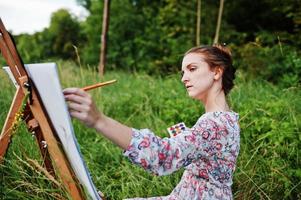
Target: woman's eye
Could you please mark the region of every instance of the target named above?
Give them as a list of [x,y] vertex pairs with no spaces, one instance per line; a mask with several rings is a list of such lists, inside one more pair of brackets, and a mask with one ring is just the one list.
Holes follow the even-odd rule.
[[188,70],[191,72],[195,71],[196,69],[196,67],[192,67]]

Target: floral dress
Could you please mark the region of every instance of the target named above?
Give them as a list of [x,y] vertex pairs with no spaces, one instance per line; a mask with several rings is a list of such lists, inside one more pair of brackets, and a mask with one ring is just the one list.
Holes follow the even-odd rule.
[[[236,161],[239,152],[240,134],[239,121],[238,123],[239,116],[236,112],[208,112],[202,115],[193,127],[182,132],[174,137],[168,138],[161,138],[154,135],[150,130],[146,129],[139,130],[133,129],[131,142],[124,153],[133,163],[143,167],[146,170],[156,175],[168,175],[184,166],[185,170],[179,183],[168,196],[147,198],[145,199],[160,200],[179,200],[183,199],[192,200],[210,200],[221,199],[225,200],[232,199],[232,193],[231,189],[232,181],[232,176],[235,169]],[[133,198],[137,200],[145,198]]]

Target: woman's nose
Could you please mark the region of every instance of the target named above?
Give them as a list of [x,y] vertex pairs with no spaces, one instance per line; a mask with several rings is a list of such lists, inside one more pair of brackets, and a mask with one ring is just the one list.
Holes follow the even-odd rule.
[[187,74],[186,76],[184,72],[181,79],[181,80],[184,84],[188,81]]

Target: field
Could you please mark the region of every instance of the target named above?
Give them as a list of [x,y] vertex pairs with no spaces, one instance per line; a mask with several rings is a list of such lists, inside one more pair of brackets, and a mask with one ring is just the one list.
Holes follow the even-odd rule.
[[[301,199],[301,92],[300,87],[294,87],[283,89],[271,84],[264,80],[258,80],[246,81],[246,75],[238,72],[236,82],[236,86],[230,94],[229,99],[232,109],[240,114],[241,138],[241,148],[233,183],[233,189],[234,199]],[[101,89],[96,89],[90,92],[93,96],[99,107],[107,115],[129,126],[137,128],[149,128],[162,137],[169,136],[165,128],[182,121],[192,127],[204,110],[199,102],[189,99],[183,86],[180,82],[180,74],[173,74],[160,77],[155,77],[139,73],[107,72],[104,80],[117,79],[118,83]],[[96,187],[100,190],[111,200],[140,196],[145,197],[168,195],[181,178],[182,170],[169,176],[161,177],[155,177],[135,166],[122,156],[122,151],[93,130],[83,126],[75,119],[73,123],[78,141]],[[36,160],[41,164],[42,160],[39,156],[38,149],[34,138],[26,132],[23,124],[19,122],[19,127],[15,132],[12,143],[3,163],[0,167],[0,198],[5,199],[69,199],[66,193],[62,188],[58,188],[46,176],[34,167],[30,159]],[[81,68],[72,63],[62,62],[58,65],[63,87],[81,87],[101,81],[93,70]],[[14,88],[2,70],[0,76],[0,127],[2,127],[14,93]]]

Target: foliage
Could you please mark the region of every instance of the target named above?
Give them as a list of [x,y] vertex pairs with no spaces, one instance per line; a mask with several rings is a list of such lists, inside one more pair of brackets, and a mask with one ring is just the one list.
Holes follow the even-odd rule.
[[301,105],[295,95],[300,95],[300,88],[281,89],[270,84],[268,82],[258,79],[247,83],[240,89],[235,90],[231,97],[239,96],[241,98],[231,98],[233,104],[240,113],[241,117],[240,121],[241,125],[241,148],[237,171],[235,175],[237,181],[234,185],[236,189],[245,191],[237,195],[237,199],[299,199],[301,194],[299,170],[300,172],[300,159],[296,157],[300,156],[300,124],[299,122],[301,118],[300,113]]
[[[196,1],[172,0],[161,0],[157,1],[143,0],[111,0],[107,61],[106,70],[110,71],[115,69],[134,72],[138,71],[156,75],[173,73],[179,69],[182,55],[195,44],[196,24]],[[274,83],[281,83],[284,87],[295,86],[300,78],[300,65],[298,59],[300,55],[301,39],[300,16],[301,6],[299,1],[293,0],[282,1],[268,0],[258,1],[246,0],[226,1],[223,14],[220,37],[220,41],[228,44],[235,50],[234,59],[238,67],[253,77],[259,76]],[[76,46],[84,66],[97,67],[99,60],[101,39],[103,0],[77,0],[78,3],[86,8],[90,14],[82,23],[68,11],[63,9],[59,10],[52,14],[50,26],[42,31],[31,35],[24,34],[17,36],[17,44],[21,55],[25,62],[41,62],[52,58],[69,59],[75,60],[75,51],[74,46]],[[201,17],[201,44],[211,44],[213,40],[219,5],[217,1],[202,0]]]
[[[236,63],[239,68],[243,69],[246,75],[250,79],[261,78],[284,87],[296,86],[301,83],[301,59],[298,51],[289,46],[283,44],[279,41],[279,45],[270,46],[266,41],[271,38],[270,34],[266,40],[264,37],[258,36],[255,42],[248,43],[239,48],[235,48],[237,59]],[[272,38],[276,40],[276,37]]]
[[[132,71],[142,71],[152,74],[157,74],[176,71],[180,64],[180,60],[183,53],[195,44],[196,2],[189,2],[181,0],[172,0],[152,1],[144,0],[140,1],[132,0],[124,1],[116,0],[111,2],[111,9],[109,30],[108,61],[107,69],[120,69]],[[221,32],[221,41],[232,45],[239,49],[249,42],[254,42],[257,38],[262,36],[264,31],[267,37],[272,38],[277,35],[295,50],[300,44],[300,28],[299,17],[300,5],[297,1],[291,0],[284,2],[266,0],[257,2],[249,1],[236,1],[226,2],[224,15]],[[90,16],[86,20],[85,27],[86,33],[90,39],[82,54],[83,60],[88,64],[97,65],[99,58],[100,40],[102,16],[102,1],[79,0],[82,5],[89,5]],[[202,1],[202,11],[201,40],[203,44],[211,44],[214,33],[217,16],[218,6],[218,1],[205,1]],[[272,46],[278,46],[278,42],[272,44]],[[249,59],[256,59],[256,55]],[[274,71],[278,69],[271,69]]]
[[[240,114],[241,138],[241,147],[234,179],[233,189],[234,199],[293,199],[301,199],[300,153],[301,147],[301,126],[300,121],[301,117],[300,86],[283,89],[259,78],[249,81],[239,69],[235,87],[228,97],[233,109]],[[178,75],[174,74],[161,78],[156,78],[143,73],[107,72],[106,79],[118,79],[117,83],[108,87],[91,91],[92,95],[101,109],[108,115],[132,127],[139,128],[150,128],[158,135],[162,137],[169,136],[165,128],[181,121],[185,122],[190,128],[204,111],[199,102],[189,99],[182,84]],[[86,128],[77,121],[73,121],[75,132],[85,160],[91,173],[94,184],[110,199],[119,199],[137,196],[146,197],[169,194],[181,178],[182,171],[163,177],[154,177],[141,169],[132,165],[129,161],[122,156],[121,150],[98,134],[93,130]],[[9,150],[4,164],[0,166],[0,187],[0,194],[6,199],[68,199],[64,190],[59,190],[40,173],[32,169],[27,161],[26,157],[41,161],[35,141],[22,127],[13,138],[13,143]],[[59,62],[59,71],[63,87],[84,86],[100,81],[98,75],[92,68],[79,69],[69,62]],[[2,125],[12,97],[14,89],[2,72],[0,73],[2,91],[0,95],[0,121]]]
[[102,15],[102,11],[103,5],[98,3],[94,3],[96,2],[94,0],[93,2],[90,6],[90,11],[92,14],[87,18],[85,23],[83,25],[83,29],[86,36],[86,45],[83,46],[82,53],[81,52],[83,62],[90,66],[93,65],[97,65],[98,63],[100,52],[101,31]]
[[30,62],[37,62],[41,59],[45,58],[44,54],[43,56],[44,49],[44,45],[40,45],[42,44],[42,34],[40,33],[36,33],[33,35],[23,34],[18,36],[16,39],[16,43],[19,50],[19,53],[25,63]]
[[82,39],[80,33],[80,25],[76,18],[71,15],[68,10],[63,9],[61,9],[52,14],[49,30],[50,38],[52,42],[52,51],[54,56],[60,56],[64,59],[69,58],[75,58],[76,54],[75,56],[73,45],[78,46]]
[[[152,73],[157,72],[167,71],[171,68],[175,69],[174,65],[178,62],[178,55],[192,45],[188,37],[193,38],[185,33],[192,32],[187,28],[190,24],[181,23],[187,19],[194,19],[186,14],[189,12],[181,12],[180,7],[192,5],[187,3],[177,4],[174,0],[164,4],[161,2],[136,2],[116,0],[111,2],[110,14],[109,35],[108,60],[109,67],[134,71],[137,70],[143,70]],[[101,28],[102,14],[102,5],[98,2],[92,2],[90,13],[93,13],[86,19],[86,30],[89,37],[89,43],[83,52],[83,60],[87,63],[96,65],[98,63],[100,43]],[[180,13],[184,18],[177,18]],[[188,45],[185,46],[185,42],[188,41]]]

